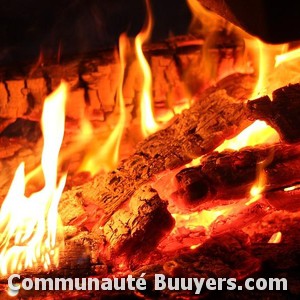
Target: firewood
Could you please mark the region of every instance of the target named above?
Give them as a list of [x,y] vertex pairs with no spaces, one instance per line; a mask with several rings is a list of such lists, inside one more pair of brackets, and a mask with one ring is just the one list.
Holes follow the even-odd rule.
[[59,206],[59,213],[64,225],[76,226],[80,230],[86,230],[90,231],[96,242],[100,240],[99,246],[102,250],[102,256],[107,258],[117,255],[122,255],[126,257],[126,261],[134,262],[136,259],[140,259],[154,249],[164,236],[170,232],[174,225],[174,220],[167,209],[167,201],[161,200],[156,191],[151,188],[150,184],[146,184],[137,189],[127,204],[123,207],[115,212],[104,227],[99,222],[103,213],[97,210],[97,206],[88,200],[82,200],[82,187],[77,187],[63,193]]
[[[57,61],[40,61],[34,64],[7,68],[3,66],[0,70],[0,118],[28,118],[32,120],[39,120],[44,99],[52,91],[56,89],[62,79],[68,82],[71,88],[66,111],[67,117],[77,120],[85,110],[91,119],[104,120],[105,116],[114,111],[117,89],[120,83],[121,68],[114,48],[93,53],[68,58],[57,63]],[[184,83],[185,70],[189,69],[195,62],[187,59],[190,55],[197,57],[197,61],[201,60],[202,54],[201,50],[203,41],[187,35],[188,43],[177,41],[178,37],[163,43],[145,45],[143,49],[151,67],[153,76],[154,107],[172,108],[180,100],[187,97],[186,91],[190,85]],[[127,106],[133,105],[138,106],[138,97],[141,87],[141,72],[136,63],[129,62],[125,72],[123,87],[124,100]],[[201,77],[200,67],[196,75]],[[182,69],[182,60],[186,60]],[[198,82],[199,90],[201,82]]]
[[[173,229],[175,222],[171,215],[167,209],[167,202],[160,199],[156,191],[149,186],[151,185],[143,185],[134,193],[130,200],[128,205],[118,210],[103,227],[103,233],[109,245],[108,249],[111,255],[125,254],[128,260],[132,262],[138,258],[139,260],[153,250],[165,235]],[[96,233],[98,229],[98,224],[95,227]]]
[[235,199],[241,199],[249,196],[251,188],[258,178],[260,172],[264,173],[266,177],[264,192],[267,195],[269,191],[287,186],[292,185],[300,180],[300,144],[289,145],[280,143],[273,145],[265,145],[253,147],[247,147],[239,151],[226,150],[220,153],[214,152],[204,157],[203,158],[200,166],[183,169],[176,176],[176,186],[177,190],[173,195],[174,200],[180,206],[191,209],[207,202],[211,205],[210,201],[224,199],[230,200]]
[[235,74],[219,82],[217,86],[207,90],[203,95],[190,109],[185,111],[175,119],[170,126],[150,136],[138,145],[134,154],[120,164],[117,169],[109,173],[105,181],[96,176],[93,181],[83,186],[82,191],[82,199],[88,199],[98,205],[103,212],[102,220],[103,224],[115,213],[122,204],[127,201],[142,184],[148,181],[156,174],[168,169],[173,169],[183,165],[189,162],[193,159],[215,149],[219,145],[227,138],[235,135],[249,125],[247,118],[246,108],[242,102],[251,94],[253,83],[253,78],[248,75]]
[[273,127],[277,130],[281,137],[281,139],[289,143],[299,142],[300,140],[300,94],[300,84],[294,84],[278,89],[273,92],[273,100],[272,102],[268,96],[263,97],[259,99],[248,102],[248,106],[251,112],[252,117],[259,119],[264,120]]

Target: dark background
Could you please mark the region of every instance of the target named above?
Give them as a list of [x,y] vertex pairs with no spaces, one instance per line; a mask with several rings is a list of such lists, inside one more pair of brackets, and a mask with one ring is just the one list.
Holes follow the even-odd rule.
[[[20,65],[37,61],[40,53],[42,53],[45,61],[55,61],[59,55],[61,60],[76,55],[86,54],[117,45],[119,35],[124,32],[133,37],[140,31],[144,23],[146,14],[145,0],[0,0],[0,66]],[[268,43],[280,43],[300,40],[300,1],[294,0],[277,1],[271,0],[200,0],[205,6],[225,17],[250,33]],[[173,35],[182,35],[187,33],[191,18],[191,14],[185,0],[150,0],[154,18],[154,25],[152,37],[152,41],[161,41]]]
[[[91,52],[116,45],[121,32],[127,32],[129,36],[135,36],[143,26],[146,14],[146,8],[144,0],[15,0],[0,0],[0,65],[20,64],[38,59],[41,50],[45,59],[55,58],[61,48],[61,58],[73,55]],[[151,4],[155,21],[153,30],[152,41],[162,40],[172,35],[186,34],[191,18],[191,14],[184,0],[151,0]]]

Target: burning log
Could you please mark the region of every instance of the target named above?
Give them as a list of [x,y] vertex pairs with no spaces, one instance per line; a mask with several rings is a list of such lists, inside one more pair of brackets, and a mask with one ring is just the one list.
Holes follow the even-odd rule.
[[253,118],[260,119],[265,121],[277,130],[281,137],[281,139],[289,143],[300,142],[300,129],[299,125],[300,105],[300,84],[295,84],[280,88],[273,92],[273,100],[272,102],[268,96],[263,97],[259,99],[248,102],[248,106],[251,112]]
[[133,257],[139,257],[143,256],[156,247],[161,238],[173,229],[175,222],[171,215],[167,209],[167,202],[160,199],[156,191],[149,186],[151,185],[144,185],[134,193],[128,204],[129,208],[125,207],[118,210],[103,227],[103,232],[110,246],[110,248],[114,254],[125,253],[133,260]]
[[[177,190],[173,195],[177,204],[186,208],[192,208],[213,200],[219,200],[226,199],[228,200],[244,198],[248,196],[252,187],[259,176],[258,171],[264,173],[266,177],[266,184],[264,192],[267,196],[272,190],[295,184],[300,180],[300,144],[295,145],[277,144],[272,146],[268,145],[253,147],[248,147],[238,151],[227,150],[220,153],[216,152],[204,157],[200,166],[183,169],[176,176]],[[260,163],[263,167],[259,170],[257,169]]]
[[247,112],[242,100],[244,100],[250,95],[253,84],[252,77],[247,75],[240,75],[236,74],[223,80],[215,87],[208,89],[203,95],[190,109],[185,111],[179,116],[174,121],[169,127],[152,135],[138,145],[135,153],[126,160],[121,163],[117,169],[109,173],[105,181],[96,176],[92,182],[85,185],[82,189],[82,199],[88,199],[97,204],[103,212],[102,223],[104,224],[118,209],[123,203],[127,201],[142,184],[151,180],[152,176],[168,169],[173,169],[183,165],[191,161],[192,159],[211,151],[221,144],[225,139],[237,134],[246,127],[250,123],[247,119]]
[[101,212],[97,211],[97,207],[88,200],[82,202],[82,188],[78,187],[64,193],[61,200],[59,208],[60,215],[64,224],[74,226],[80,230],[89,230],[96,241],[100,240],[99,244],[101,249],[102,256],[108,257],[123,254],[133,262],[137,258],[139,259],[153,250],[164,236],[174,228],[174,220],[167,208],[167,202],[160,199],[156,191],[151,188],[150,184],[146,184],[137,189],[129,201],[112,215],[108,222],[103,226],[98,222],[101,217]]
[[[36,64],[28,65],[23,65],[21,69],[3,67],[0,71],[0,118],[7,120],[14,118],[25,118],[38,121],[40,117],[44,100],[46,96],[56,89],[62,79],[70,84],[70,95],[66,111],[67,117],[77,120],[81,117],[83,111],[87,112],[90,118],[99,121],[104,121],[109,114],[114,110],[116,103],[116,95],[122,72],[120,64],[113,49],[109,49],[94,53],[90,53],[67,59],[60,62],[54,61],[42,61],[41,56]],[[153,84],[154,106],[158,108],[170,109],[187,96],[186,92],[187,86],[184,81],[185,70],[190,68],[194,61],[201,61],[203,41],[189,36],[168,39],[164,43],[150,44],[143,49],[152,69],[153,77]],[[137,99],[141,89],[141,78],[139,69],[136,63],[128,63],[123,88],[124,99],[128,110],[134,116],[137,104]],[[199,89],[204,82],[198,80],[196,84]],[[201,79],[201,72],[200,68],[196,75]],[[193,86],[196,81],[194,76]],[[189,62],[191,56],[194,59]]]

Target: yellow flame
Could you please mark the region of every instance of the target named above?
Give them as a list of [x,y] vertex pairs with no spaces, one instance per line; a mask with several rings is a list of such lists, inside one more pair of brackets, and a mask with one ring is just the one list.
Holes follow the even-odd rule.
[[267,179],[267,175],[265,171],[265,168],[273,161],[274,153],[273,149],[272,149],[267,158],[260,162],[258,162],[256,167],[257,169],[257,177],[255,182],[250,191],[250,196],[251,196],[249,200],[246,204],[247,206],[261,199],[263,191],[264,191],[266,185]]
[[136,36],[135,41],[135,49],[139,65],[142,71],[143,77],[143,82],[142,86],[140,102],[141,116],[141,123],[143,136],[146,137],[150,134],[158,130],[159,127],[155,120],[153,113],[152,100],[152,75],[150,67],[146,59],[142,50],[143,45],[150,37],[152,29],[152,18],[150,5],[148,0],[146,0],[148,16],[148,21],[146,27]]
[[[97,140],[94,140],[90,146],[89,144],[89,149],[83,160],[80,171],[89,171],[93,175],[97,174],[100,170],[109,171],[115,168],[117,164],[119,159],[119,155],[120,145],[124,130],[126,121],[126,112],[124,99],[123,94],[123,90],[124,73],[126,66],[125,58],[127,49],[128,39],[125,34],[122,34],[119,39],[119,55],[120,59],[121,75],[120,82],[118,87],[117,96],[117,103],[116,105],[119,109],[119,117],[118,122],[109,136],[103,143],[101,139]],[[83,129],[86,134],[90,134],[92,130],[91,125],[86,121],[85,121]]]
[[197,248],[203,244],[200,243],[198,244],[197,244],[190,246],[190,249],[193,250],[197,249]]
[[285,193],[286,192],[293,191],[300,188],[300,184],[296,184],[296,185],[290,187],[284,188]]
[[269,240],[268,243],[280,243],[282,239],[282,234],[279,230],[279,232],[274,233]]
[[29,197],[25,196],[25,186],[26,188],[24,169],[24,163],[21,163],[17,169],[8,193],[2,205],[0,212],[0,273],[3,275],[14,272],[19,272],[27,268],[33,268],[39,266],[43,266],[46,271],[51,264],[59,265],[59,248],[60,244],[57,238],[57,231],[58,215],[57,208],[66,180],[66,175],[62,176],[57,184],[57,179],[58,156],[64,135],[65,117],[65,107],[67,91],[67,84],[61,83],[60,87],[45,100],[42,117],[42,128],[44,139],[44,143],[41,164],[45,180],[45,185],[41,190],[30,195]]
[[257,61],[256,64],[257,64],[256,69],[257,69],[256,73],[258,73],[258,78],[256,86],[250,98],[254,99],[260,96],[267,95],[267,94],[271,97],[272,90],[269,90],[269,77],[274,70],[276,66],[276,60],[282,53],[286,51],[287,47],[287,44],[273,45],[268,44],[264,43],[258,39],[256,39],[251,47],[254,52],[254,56]]
[[279,135],[276,130],[271,127],[263,121],[257,120],[245,129],[237,136],[229,140],[224,141],[224,143],[217,148],[216,147],[216,151],[220,152],[226,149],[239,150],[247,146],[253,146],[265,143],[274,143],[279,141],[280,139]]
[[[224,24],[224,20],[216,14],[208,10],[201,5],[200,1],[196,0],[186,0],[192,14],[193,19],[190,25],[190,31],[194,31],[198,30],[205,31],[202,33],[207,33],[207,31],[212,31],[217,29],[223,22]],[[199,25],[198,21],[200,21],[202,25]]]
[[300,48],[297,48],[297,49],[281,54],[276,56],[275,59],[275,67],[277,67],[281,64],[285,62],[288,62],[293,60],[298,59],[300,58]]

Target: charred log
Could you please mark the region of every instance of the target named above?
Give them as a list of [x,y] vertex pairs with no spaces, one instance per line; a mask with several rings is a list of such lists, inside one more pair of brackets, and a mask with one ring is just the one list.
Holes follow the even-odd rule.
[[245,75],[240,75],[236,74],[221,81],[216,87],[208,89],[203,95],[190,109],[185,111],[179,116],[174,121],[169,127],[152,135],[138,145],[134,154],[120,164],[119,167],[108,175],[104,182],[96,176],[92,182],[85,185],[82,190],[82,198],[90,200],[97,204],[104,213],[102,219],[103,225],[119,207],[133,195],[134,191],[138,189],[142,184],[149,181],[153,175],[168,169],[173,169],[183,165],[191,161],[192,159],[211,151],[221,144],[225,139],[235,135],[249,125],[247,118],[247,112],[242,100],[244,100],[250,95],[253,85],[252,77]]
[[[175,222],[171,215],[167,209],[167,202],[160,199],[156,191],[151,188],[150,185],[144,185],[133,194],[128,206],[120,209],[113,215],[103,228],[103,233],[109,244],[109,248],[112,254],[118,254],[125,253],[127,260],[133,261],[133,258],[139,258],[144,257],[157,246],[163,237],[173,229]],[[95,226],[98,231],[97,224],[96,226]]]
[[299,142],[300,140],[300,94],[300,84],[288,85],[290,86],[283,87],[273,92],[273,100],[272,102],[268,96],[263,97],[259,99],[248,102],[248,106],[251,112],[252,116],[256,119],[260,119],[265,121],[277,130],[281,137],[281,139],[289,143]]
[[292,185],[300,180],[300,144],[295,145],[277,144],[270,146],[271,145],[245,148],[239,151],[234,151],[228,150],[221,153],[215,152],[203,158],[201,165],[197,167],[187,168],[182,170],[176,175],[177,189],[173,196],[176,201],[184,207],[196,207],[203,203],[215,200],[226,199],[230,200],[235,199],[241,199],[249,196],[251,188],[259,176],[258,172],[264,173],[266,177],[266,184],[264,192],[267,196],[272,190]]
[[59,206],[59,212],[64,224],[74,226],[80,230],[89,230],[96,241],[100,241],[99,245],[102,255],[107,258],[112,256],[121,255],[126,258],[125,261],[134,263],[135,260],[140,259],[146,255],[155,248],[160,241],[164,237],[171,231],[174,226],[174,220],[167,209],[167,201],[161,200],[156,191],[149,185],[143,185],[137,189],[129,201],[112,215],[108,222],[103,226],[99,223],[102,213],[98,211],[96,206],[88,200],[82,202],[82,188],[80,187],[63,193],[62,199]]

